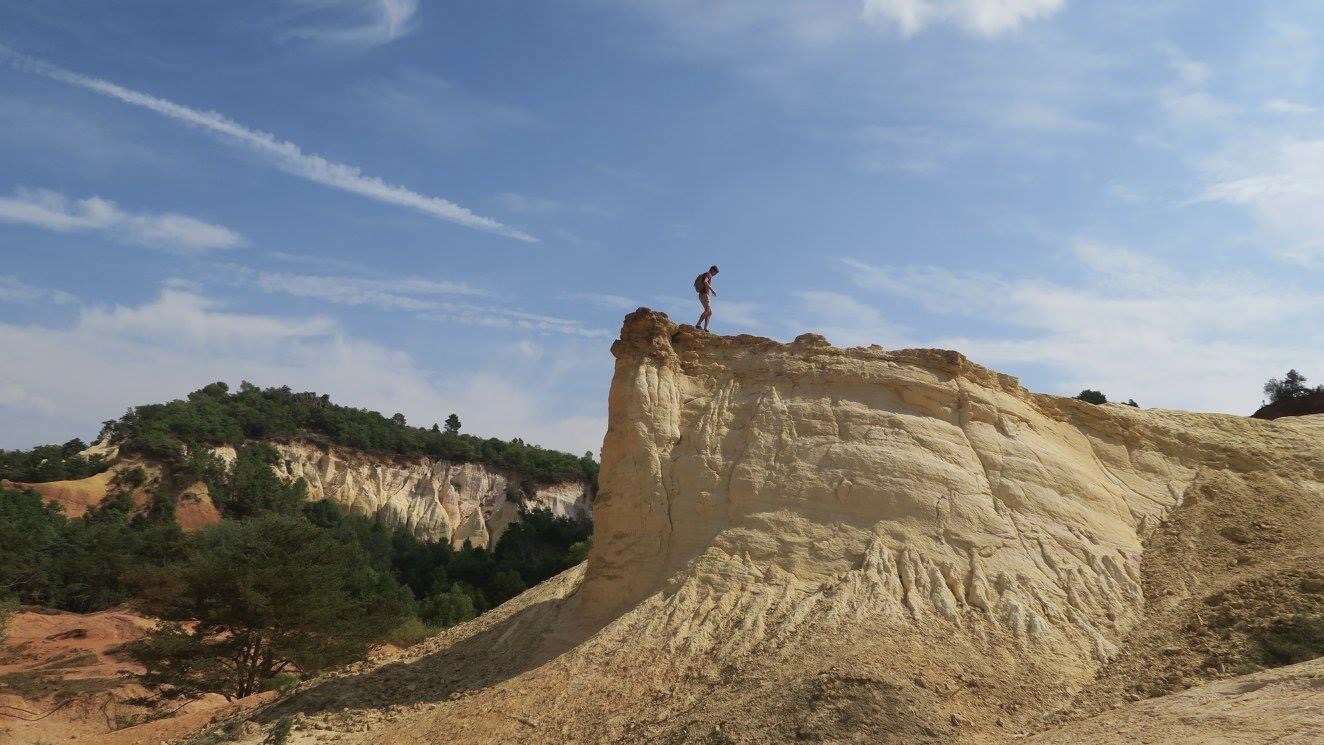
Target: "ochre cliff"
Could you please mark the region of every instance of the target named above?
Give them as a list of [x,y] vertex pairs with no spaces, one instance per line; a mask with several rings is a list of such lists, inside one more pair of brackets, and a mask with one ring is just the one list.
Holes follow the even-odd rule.
[[[298,441],[290,443],[272,443],[280,457],[275,467],[279,474],[289,479],[302,478],[307,483],[310,500],[329,499],[349,511],[374,516],[390,527],[402,527],[424,541],[448,540],[458,547],[468,540],[475,546],[493,545],[508,525],[518,520],[521,502],[509,496],[508,487],[518,487],[518,476],[478,463],[456,463],[419,456],[397,456],[370,454],[348,448]],[[587,517],[592,513],[587,484],[573,482],[537,487],[522,502],[527,509],[545,508],[560,516]],[[229,463],[235,458],[234,448],[217,448],[216,453]]]
[[[448,541],[458,548],[467,540],[474,546],[493,546],[507,526],[519,519],[520,509],[547,509],[557,515],[580,518],[591,517],[591,488],[582,481],[533,486],[531,495],[523,493],[519,474],[477,463],[452,462],[424,457],[369,453],[344,447],[297,440],[270,443],[280,455],[274,470],[285,479],[304,478],[310,500],[329,499],[346,510],[374,517],[390,527],[402,527],[423,541]],[[34,490],[63,507],[66,514],[74,518],[105,499],[118,474],[141,467],[152,485],[169,476],[159,463],[121,455],[115,443],[99,442],[85,453],[101,455],[112,463],[111,469],[87,479],[19,485]],[[183,528],[193,530],[221,519],[203,483],[180,484],[176,512]],[[213,447],[213,452],[227,464],[232,464],[237,454],[232,446]],[[133,490],[134,501],[143,506],[151,499],[147,490]]]
[[[627,316],[618,342],[594,518],[594,545],[587,564],[384,665],[366,665],[313,682],[264,717],[298,714],[308,742],[333,734],[372,743],[561,741],[568,742],[999,742],[1043,727],[1056,712],[1092,711],[1235,672],[1210,654],[1241,654],[1216,645],[1242,632],[1208,627],[1208,609],[1241,588],[1324,569],[1324,548],[1308,539],[1324,526],[1324,417],[1268,420],[1100,405],[1027,392],[1018,382],[943,350],[837,349],[813,334],[784,345],[760,337],[715,337],[643,309]],[[1243,541],[1220,538],[1232,524],[1246,528]],[[1126,673],[1114,687],[1109,671]]]

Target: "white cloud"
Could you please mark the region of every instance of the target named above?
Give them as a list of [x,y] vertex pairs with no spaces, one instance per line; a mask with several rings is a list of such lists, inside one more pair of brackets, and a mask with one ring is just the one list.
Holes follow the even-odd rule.
[[944,23],[954,25],[973,35],[991,37],[1015,30],[1025,23],[1048,17],[1060,11],[1065,6],[1065,0],[864,0],[863,15],[866,19],[884,21],[895,25],[904,37],[913,36],[931,25]]
[[506,329],[560,334],[593,339],[610,339],[615,335],[606,330],[588,327],[579,321],[497,307],[455,303],[440,303],[436,310],[420,315],[424,319],[494,329]]
[[1227,104],[1204,91],[1194,91],[1186,92],[1168,91],[1161,95],[1161,105],[1170,118],[1177,124],[1183,126],[1199,126],[1213,123],[1237,113],[1237,109]]
[[1287,259],[1309,264],[1324,258],[1324,210],[1320,209],[1324,195],[1324,139],[1299,139],[1292,137],[1233,144],[1204,163],[1211,182],[1195,201],[1227,203],[1244,207],[1268,234],[1278,254]]
[[973,148],[975,140],[968,135],[936,127],[905,126],[865,126],[857,130],[854,138],[859,145],[855,161],[855,167],[868,172],[901,171],[922,175],[938,171]]
[[99,232],[120,242],[182,253],[196,253],[239,246],[245,243],[243,237],[228,228],[175,213],[137,214],[124,211],[112,201],[100,197],[72,200],[52,190],[19,188],[9,197],[0,197],[0,221],[31,226],[58,232]]
[[910,300],[931,313],[1005,326],[1009,331],[930,338],[926,344],[960,350],[977,361],[1012,374],[1026,366],[1051,369],[1054,392],[1072,394],[1088,386],[1123,400],[1132,397],[1147,405],[1247,414],[1257,406],[1263,381],[1291,367],[1324,375],[1324,331],[1311,323],[1324,308],[1324,296],[1295,287],[1275,284],[1251,276],[1183,273],[1142,253],[1096,243],[1078,242],[1073,250],[1085,271],[1080,285],[954,272],[940,267],[880,267],[853,260],[847,262],[858,285]]
[[291,318],[233,311],[218,302],[172,283],[155,299],[140,305],[84,309],[71,325],[19,325],[0,322],[0,348],[6,349],[5,380],[0,385],[0,420],[23,423],[0,431],[0,447],[19,447],[94,435],[101,421],[118,416],[128,406],[177,398],[211,381],[250,382],[328,393],[337,402],[392,414],[400,411],[414,423],[442,421],[449,412],[459,412],[467,431],[487,436],[514,437],[578,453],[599,448],[606,420],[591,414],[600,408],[556,414],[566,406],[541,359],[522,368],[505,359],[500,370],[450,374],[440,385],[406,353],[347,335],[337,324],[320,316]]
[[384,280],[322,275],[300,275],[264,272],[256,274],[255,281],[263,290],[346,305],[368,305],[389,309],[416,310],[436,310],[441,307],[429,297],[440,296],[478,296],[486,293],[462,283],[408,278]]
[[1189,58],[1176,45],[1169,43],[1163,43],[1158,46],[1159,52],[1165,56],[1170,66],[1181,84],[1187,86],[1199,86],[1205,84],[1211,78],[1211,71],[1208,65]]
[[793,320],[787,323],[792,335],[796,335],[808,331],[821,334],[836,346],[867,346],[873,344],[880,344],[886,347],[908,346],[905,335],[898,327],[887,320],[881,312],[850,296],[841,293],[826,291],[799,291],[792,293],[802,306],[801,311],[808,320]]
[[1293,115],[1313,113],[1318,110],[1314,107],[1304,103],[1285,99],[1277,98],[1265,102],[1264,107],[1267,112]]
[[582,300],[604,309],[616,311],[628,312],[639,308],[642,304],[628,297],[618,295],[602,293],[572,293],[565,297],[575,300]]
[[733,38],[748,34],[805,49],[823,48],[871,32],[898,30],[903,37],[910,37],[934,25],[950,25],[975,36],[994,37],[1017,29],[1025,23],[1050,16],[1065,6],[1065,0],[636,0],[629,6],[650,16],[692,45],[711,51],[729,50]]
[[1108,185],[1107,192],[1110,197],[1119,201],[1129,203],[1137,203],[1143,201],[1143,197],[1138,191],[1131,187],[1120,183],[1113,183]]
[[487,296],[487,292],[462,283],[411,278],[389,279],[372,279],[323,275],[302,275],[253,271],[243,267],[231,267],[241,282],[251,283],[268,292],[319,300],[339,305],[368,306],[389,310],[409,311],[426,320],[493,328],[552,333],[588,338],[610,338],[610,331],[587,327],[581,321],[525,312],[505,306],[477,303],[472,299]]
[[414,20],[419,7],[418,0],[293,0],[294,5],[321,15],[334,15],[341,24],[303,27],[286,32],[282,37],[353,46],[376,46],[393,41],[411,32],[415,26]]
[[120,86],[108,81],[75,73],[13,51],[0,44],[0,56],[7,56],[17,68],[91,91],[213,133],[260,155],[281,170],[309,181],[381,202],[409,208],[443,220],[525,241],[536,242],[536,238],[521,230],[507,226],[491,218],[478,215],[466,208],[439,197],[430,196],[365,175],[356,167],[331,161],[314,154],[306,153],[295,143],[279,139],[269,133],[247,127],[214,111],[202,111]]
[[[764,327],[763,310],[759,303],[749,301],[724,299],[720,294],[712,299],[713,315],[710,323],[721,329],[737,328],[747,330],[758,330]],[[675,322],[691,324],[690,318],[697,319],[703,311],[696,296],[692,295],[687,298],[665,295],[654,298]]]
[[16,277],[0,275],[0,302],[23,304],[31,304],[41,302],[47,302],[55,304],[68,304],[77,302],[77,298],[66,292],[36,287],[23,282]]

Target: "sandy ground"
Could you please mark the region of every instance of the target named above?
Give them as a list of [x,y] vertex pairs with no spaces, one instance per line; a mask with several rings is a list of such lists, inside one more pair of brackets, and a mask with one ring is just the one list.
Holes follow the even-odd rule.
[[116,650],[123,644],[141,637],[156,625],[153,620],[122,608],[89,614],[23,611],[14,616],[6,643],[0,649],[0,741],[6,745],[54,745],[61,742],[94,743],[106,745],[153,745],[180,737],[207,724],[215,716],[240,711],[270,700],[271,694],[231,703],[220,696],[209,696],[181,707],[179,703],[136,705],[131,699],[150,695],[148,691],[133,681],[142,669]]

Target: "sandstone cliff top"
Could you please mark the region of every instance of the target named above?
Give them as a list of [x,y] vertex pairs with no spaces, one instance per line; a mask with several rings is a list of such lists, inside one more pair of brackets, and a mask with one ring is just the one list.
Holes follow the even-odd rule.
[[726,336],[709,333],[688,324],[676,324],[665,313],[642,307],[625,316],[619,340],[613,343],[612,352],[617,359],[632,360],[651,358],[662,363],[676,363],[688,372],[706,362],[744,355],[786,358],[894,363],[925,368],[955,378],[965,378],[987,386],[1022,395],[1031,395],[1015,377],[994,371],[973,362],[958,351],[929,348],[886,350],[878,344],[863,347],[835,347],[824,336],[814,333],[801,334],[787,344],[769,338],[745,334]]

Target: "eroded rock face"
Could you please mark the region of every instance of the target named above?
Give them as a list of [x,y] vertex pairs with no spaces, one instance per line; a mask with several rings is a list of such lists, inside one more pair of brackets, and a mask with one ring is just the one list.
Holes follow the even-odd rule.
[[1269,469],[1321,488],[1320,447],[1291,431],[1240,418],[1104,406],[1028,393],[1013,378],[978,367],[957,353],[939,350],[835,349],[813,334],[786,345],[754,337],[718,337],[675,325],[663,315],[643,310],[629,315],[613,352],[617,359],[595,516],[595,544],[582,594],[586,613],[610,616],[661,589],[694,603],[730,604],[757,585],[757,616],[742,641],[696,640],[696,644],[730,648],[757,645],[764,629],[787,635],[805,621],[861,614],[972,627],[975,635],[999,634],[1053,654],[1106,661],[1143,606],[1139,567],[1144,536],[1173,508],[1200,471]]
[[[512,485],[513,476],[478,463],[454,463],[422,457],[376,455],[341,447],[298,441],[291,443],[272,443],[280,457],[274,469],[286,479],[303,478],[308,485],[309,500],[329,499],[347,510],[375,517],[390,527],[402,527],[423,541],[449,540],[457,548],[467,540],[474,546],[493,546],[505,529],[518,519],[521,503],[508,497],[507,487]],[[587,485],[576,481],[539,488],[521,504],[528,509],[545,508],[560,516],[590,517],[591,509]],[[234,448],[222,447],[214,450],[223,459],[231,463],[236,456]]]

